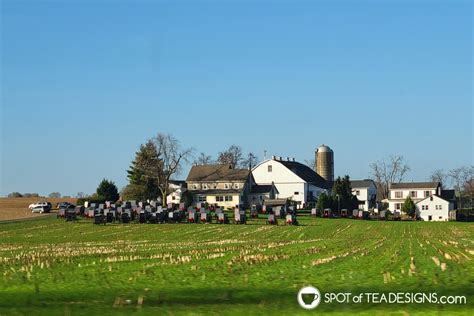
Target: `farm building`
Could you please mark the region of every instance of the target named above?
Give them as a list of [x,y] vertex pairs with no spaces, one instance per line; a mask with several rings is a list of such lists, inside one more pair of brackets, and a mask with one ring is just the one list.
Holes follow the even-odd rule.
[[274,185],[257,185],[253,179],[251,171],[247,169],[235,169],[228,165],[217,164],[215,165],[196,165],[192,167],[186,180],[187,188],[192,194],[195,203],[206,203],[220,206],[226,208],[241,206],[247,207],[249,203],[262,204],[265,199],[273,198],[278,195],[278,191]]
[[376,197],[377,189],[375,184],[373,180],[367,179],[362,180],[355,180],[351,181],[352,194],[356,196],[359,201],[359,209],[366,211],[370,211],[368,210],[376,207]]
[[416,203],[416,208],[417,216],[421,218],[426,221],[449,221],[449,214],[454,208],[454,203],[444,199],[436,195],[431,196],[427,197],[420,201]]
[[438,182],[413,182],[409,183],[391,183],[389,193],[389,198],[384,201],[389,203],[389,210],[394,211],[401,211],[402,206],[405,200],[408,196],[416,203],[428,197],[435,195],[441,196],[441,184]]
[[169,187],[169,191],[171,192],[167,197],[167,204],[179,204],[181,201],[181,197],[183,193],[187,191],[186,185],[186,181],[176,180],[170,180]]
[[257,205],[264,205],[266,201],[278,198],[279,194],[279,193],[274,184],[273,182],[272,184],[266,185],[261,185],[253,184],[252,187],[251,191],[249,194],[248,200],[250,204]]
[[321,192],[328,192],[330,187],[329,183],[313,170],[309,167],[294,160],[289,158],[285,160],[280,157],[278,160],[274,155],[272,159],[266,160],[260,163],[252,169],[253,178],[258,185],[268,185],[273,184],[278,192],[278,199],[291,199],[296,202],[299,209],[315,203]]

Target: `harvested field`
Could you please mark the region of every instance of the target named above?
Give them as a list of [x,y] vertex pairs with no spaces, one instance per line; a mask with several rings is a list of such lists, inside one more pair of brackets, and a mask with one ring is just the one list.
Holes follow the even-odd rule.
[[44,198],[34,197],[32,198],[0,198],[0,221],[14,220],[21,219],[35,218],[36,217],[47,216],[47,214],[32,214],[28,207],[30,204],[41,201],[47,201],[52,203],[53,209],[55,208],[57,203],[63,202],[76,203],[77,199],[73,198],[68,199],[60,198]]
[[387,313],[402,314],[429,314],[446,313],[469,314],[474,306],[474,225],[467,223],[384,222],[374,221],[320,219],[300,217],[301,226],[263,226],[264,219],[250,221],[248,225],[186,224],[112,224],[98,227],[85,219],[72,224],[53,218],[38,221],[0,224],[0,314],[109,314],[113,312],[121,314],[193,314],[197,315],[246,314],[308,314],[296,304],[296,294],[302,286],[311,284],[319,288],[323,295],[327,292],[435,292],[441,295],[467,295],[468,305],[448,305],[414,304],[409,305],[321,304],[316,312],[346,313],[351,312],[383,315]]

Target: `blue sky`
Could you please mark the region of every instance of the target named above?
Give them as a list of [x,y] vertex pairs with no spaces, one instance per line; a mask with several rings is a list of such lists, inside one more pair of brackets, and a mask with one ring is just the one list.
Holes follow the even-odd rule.
[[[473,7],[470,2],[407,2],[343,1],[329,2],[251,1],[61,1],[47,2],[1,1],[1,196],[13,191],[48,194],[54,190],[71,196],[79,192],[93,193],[101,178],[113,179],[120,188],[126,184],[126,170],[140,144],[159,132],[172,133],[186,146],[213,155],[234,143],[262,158],[263,154],[295,157],[301,161],[312,157],[316,146],[327,143],[335,152],[335,175],[349,174],[353,179],[369,177],[369,163],[394,154],[403,155],[411,168],[407,180],[426,180],[432,170],[442,168],[446,170],[473,163],[472,47]],[[180,178],[186,178],[187,166]]]

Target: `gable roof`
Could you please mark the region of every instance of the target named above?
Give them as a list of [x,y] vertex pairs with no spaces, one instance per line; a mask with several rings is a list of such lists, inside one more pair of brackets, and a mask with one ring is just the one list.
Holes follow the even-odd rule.
[[273,184],[269,185],[259,185],[257,184],[252,186],[251,191],[252,194],[258,194],[271,193],[274,187],[275,193],[278,193],[278,191],[276,187]]
[[288,161],[276,160],[279,162],[295,174],[306,182],[314,185],[321,188],[328,189],[330,188],[330,184],[323,178],[312,169],[305,165],[295,161]]
[[438,182],[412,182],[410,183],[393,183],[390,185],[390,189],[435,189],[441,184]]
[[447,190],[442,190],[441,193],[441,197],[446,200],[453,201],[456,199],[455,190],[449,189]]
[[354,180],[350,181],[352,189],[353,188],[366,188],[371,186],[372,184],[375,185],[375,183],[373,180],[367,179],[363,179],[365,180]]
[[186,182],[194,181],[192,182],[201,182],[208,181],[206,182],[221,181],[246,181],[250,173],[249,169],[233,169],[228,165],[216,164],[218,165],[198,165],[192,166],[187,178]]
[[422,202],[427,200],[428,199],[433,198],[437,198],[449,203],[450,201],[447,200],[437,195],[434,195],[427,197],[415,203],[416,204],[422,203]]

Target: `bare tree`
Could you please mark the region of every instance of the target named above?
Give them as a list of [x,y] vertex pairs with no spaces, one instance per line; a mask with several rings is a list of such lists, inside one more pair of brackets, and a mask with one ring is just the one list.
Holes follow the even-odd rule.
[[254,154],[251,152],[249,152],[246,158],[244,158],[242,162],[242,166],[243,168],[247,168],[252,169],[256,164],[258,160],[258,157]]
[[83,192],[78,192],[76,195],[77,198],[83,198],[87,195]]
[[201,152],[199,156],[193,161],[194,165],[209,165],[213,163],[212,157],[209,155],[204,154],[206,153]]
[[383,199],[388,198],[390,185],[392,183],[398,183],[402,182],[406,174],[411,168],[405,163],[403,156],[394,155],[390,157],[388,161],[384,160],[378,161],[370,164],[371,172],[374,178],[374,180],[377,186],[377,194]]
[[471,209],[474,205],[473,203],[474,201],[474,167],[472,164],[471,166],[466,168],[466,174],[465,176],[466,180],[464,184],[464,190],[465,194],[469,196],[470,204]]
[[180,147],[179,142],[175,137],[169,134],[162,134],[160,133],[149,141],[154,145],[156,151],[153,156],[146,160],[140,167],[147,176],[157,180],[158,188],[162,196],[162,202],[166,204],[166,198],[170,191],[169,185],[172,176],[180,172],[183,162],[188,162],[192,154],[193,148],[183,149]]
[[225,164],[229,165],[233,168],[235,168],[239,166],[243,159],[242,156],[242,151],[241,147],[234,144],[224,151],[220,152],[219,152],[217,161],[221,164]]
[[310,159],[305,159],[305,164],[313,170],[317,171],[316,170],[316,161],[314,157]]
[[[454,189],[456,190],[459,204],[458,202],[459,209],[462,209],[462,203],[464,193],[468,193],[470,195],[471,205],[473,199],[472,190],[472,186],[474,175],[474,166],[467,167],[461,167],[450,170],[448,174],[452,181],[454,185]],[[470,188],[472,192],[467,192]],[[465,190],[467,186],[468,190]]]
[[429,180],[432,182],[440,182],[445,188],[447,185],[447,176],[443,169],[435,169],[431,174]]

